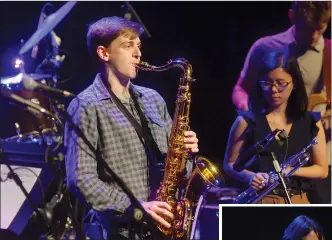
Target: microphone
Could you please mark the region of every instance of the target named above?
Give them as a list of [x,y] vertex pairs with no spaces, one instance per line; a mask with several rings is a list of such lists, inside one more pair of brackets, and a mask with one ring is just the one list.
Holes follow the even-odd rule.
[[285,130],[281,130],[281,131],[278,136],[281,141],[284,141],[288,139],[289,137],[286,131]]
[[54,118],[53,114],[44,108],[39,105],[34,103],[19,96],[11,92],[8,88],[4,87],[1,86],[0,91],[1,89],[0,94],[3,96],[13,100],[16,102],[21,104],[22,105],[29,111],[36,114],[41,114]]
[[22,80],[23,87],[28,90],[30,90],[32,91],[36,89],[40,89],[44,91],[61,95],[64,97],[76,97],[76,95],[65,90],[57,89],[58,88],[53,88],[45,84],[42,84],[37,82],[27,74],[24,74]]
[[265,149],[268,145],[278,133],[282,132],[284,134],[281,136],[286,136],[287,134],[284,130],[276,129],[275,130],[271,132],[263,139],[259,141],[244,152],[243,151],[237,159],[233,166],[233,169],[238,172],[242,171],[248,167],[255,161],[257,154],[265,150]]

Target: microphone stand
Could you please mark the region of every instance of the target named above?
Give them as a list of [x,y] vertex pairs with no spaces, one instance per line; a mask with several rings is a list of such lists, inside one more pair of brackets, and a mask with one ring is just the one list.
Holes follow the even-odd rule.
[[128,1],[124,1],[125,5],[126,5],[127,9],[129,15],[127,17],[125,16],[128,20],[131,20],[131,16],[130,12],[132,12],[136,18],[143,28],[148,38],[151,38],[151,35],[138,15],[134,8],[132,6]]
[[62,115],[61,117],[67,121],[74,130],[83,140],[94,153],[95,153],[97,162],[106,169],[108,173],[112,176],[114,181],[121,187],[123,191],[129,198],[134,208],[133,214],[133,218],[137,221],[137,223],[143,224],[143,218],[145,218],[148,226],[149,226],[153,236],[157,239],[164,240],[165,238],[161,232],[160,232],[151,216],[147,213],[140,203],[135,197],[132,192],[123,181],[108,165],[105,161],[97,152],[80,129],[80,128],[73,123],[71,118],[66,111],[61,111]]
[[277,174],[283,189],[285,195],[285,199],[287,204],[292,204],[292,202],[288,192],[287,189],[284,179],[281,173],[282,172],[278,161],[276,157],[274,152],[271,152],[271,155],[273,159],[273,165]]

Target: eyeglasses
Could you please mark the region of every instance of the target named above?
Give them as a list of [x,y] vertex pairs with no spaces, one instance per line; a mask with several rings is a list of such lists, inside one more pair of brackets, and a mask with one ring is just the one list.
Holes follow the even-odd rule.
[[261,85],[262,90],[266,91],[271,90],[269,89],[273,87],[271,86],[275,86],[276,87],[278,91],[284,91],[287,87],[292,81],[286,82],[276,81],[272,82],[268,81],[259,81],[260,87]]

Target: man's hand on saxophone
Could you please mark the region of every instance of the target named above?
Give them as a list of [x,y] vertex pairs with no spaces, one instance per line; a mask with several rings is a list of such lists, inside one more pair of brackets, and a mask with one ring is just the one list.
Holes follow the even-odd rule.
[[175,218],[174,217],[173,213],[171,211],[172,208],[171,207],[168,203],[159,201],[153,201],[149,202],[143,202],[142,205],[148,214],[149,213],[154,220],[166,227],[169,228],[171,227],[171,224],[164,219],[163,216],[168,217],[171,219]]
[[184,134],[185,137],[184,138],[185,148],[190,150],[193,153],[195,153],[199,151],[198,146],[198,140],[196,136],[196,133],[192,131],[185,131]]

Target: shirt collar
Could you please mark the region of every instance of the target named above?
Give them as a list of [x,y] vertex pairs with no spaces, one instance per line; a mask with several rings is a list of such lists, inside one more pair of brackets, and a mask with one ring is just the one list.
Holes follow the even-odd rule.
[[[324,46],[324,40],[323,36],[321,36],[318,42],[315,47],[310,47],[309,50],[313,50],[319,52],[323,50]],[[293,42],[294,42],[297,47],[298,45],[295,39],[294,34],[295,28],[294,30],[295,26],[293,25],[286,31],[288,36],[289,36],[292,41]]]
[[[111,96],[107,88],[107,87],[102,79],[101,75],[102,74],[98,73],[95,78],[93,84],[95,88],[96,96],[97,94],[97,99],[100,100],[111,99]],[[143,97],[143,93],[140,91],[139,91],[138,87],[130,82],[130,87],[133,91],[132,92],[138,97]]]
[[323,36],[321,36],[318,42],[314,48],[315,50],[319,52],[323,50],[324,46],[324,40]]

